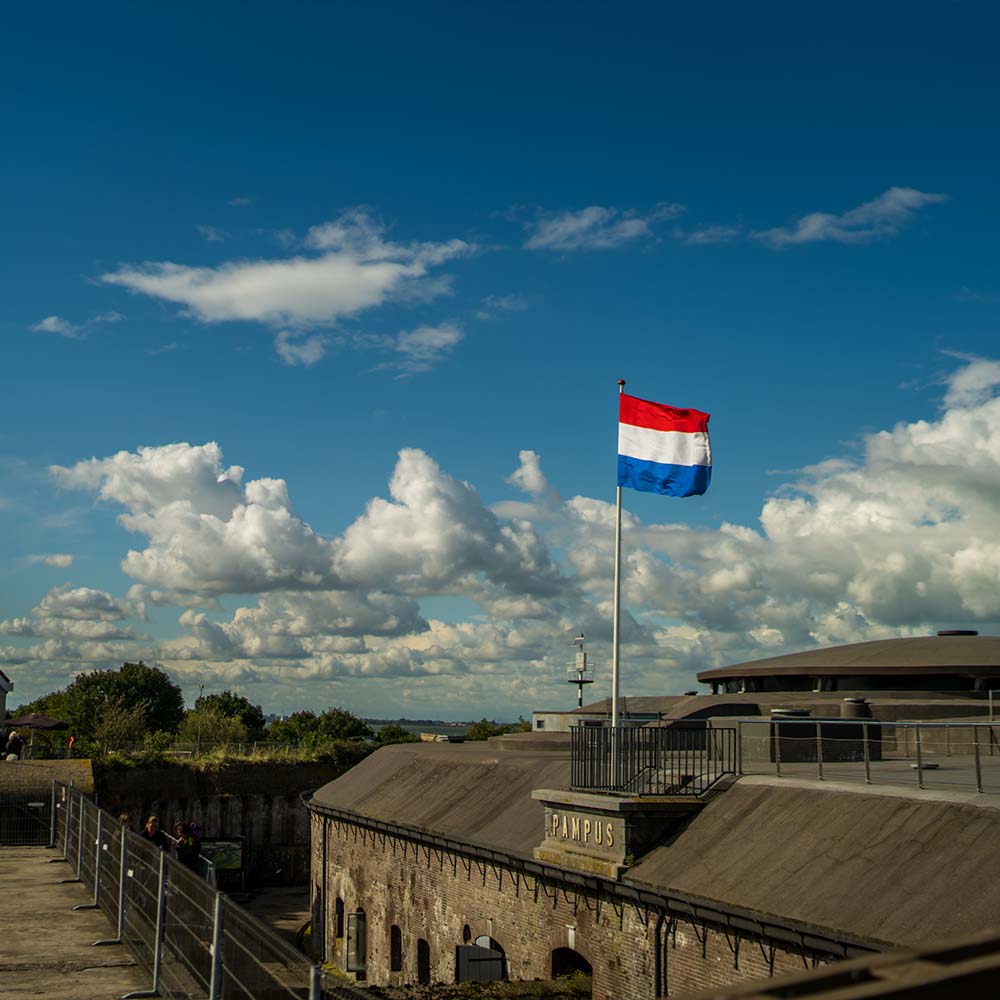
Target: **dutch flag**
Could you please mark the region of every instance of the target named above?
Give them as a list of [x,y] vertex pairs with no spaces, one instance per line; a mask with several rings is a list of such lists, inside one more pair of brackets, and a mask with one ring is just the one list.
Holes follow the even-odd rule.
[[682,409],[648,401],[622,393],[620,397],[618,456],[618,485],[642,491],[680,497],[706,493],[711,477],[711,450],[708,430],[709,414],[693,409]]

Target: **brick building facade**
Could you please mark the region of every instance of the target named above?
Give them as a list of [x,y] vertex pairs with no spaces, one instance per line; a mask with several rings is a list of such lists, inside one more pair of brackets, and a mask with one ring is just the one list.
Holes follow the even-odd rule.
[[865,951],[857,944],[765,923],[688,900],[632,890],[608,882],[497,854],[313,805],[313,917],[323,943],[323,957],[345,968],[348,943],[347,917],[361,910],[365,914],[365,981],[379,985],[456,981],[456,948],[484,937],[503,950],[507,979],[542,979],[577,968],[593,969],[594,997],[648,1000],[809,968]]
[[[783,807],[766,799],[775,789],[724,790],[694,818],[680,817],[641,857],[628,855],[622,865],[600,863],[588,870],[590,855],[577,858],[585,867],[562,863],[554,846],[564,830],[552,820],[552,794],[538,789],[567,785],[569,758],[564,742],[528,736],[495,741],[489,746],[406,745],[382,749],[310,798],[313,937],[318,955],[372,984],[450,983],[462,980],[461,951],[477,944],[502,959],[503,977],[520,980],[543,979],[579,968],[593,973],[594,997],[652,1000],[804,969],[878,951],[892,943],[871,933],[877,922],[859,932],[841,931],[815,907],[815,890],[806,891],[801,914],[781,913],[772,900],[788,898],[789,886],[769,876],[762,859],[773,852],[778,837],[758,820],[747,826],[745,815],[766,814],[771,822]],[[722,845],[716,865],[731,877],[728,885],[711,869],[699,871],[697,862],[731,831],[739,838],[740,850]],[[745,864],[764,877],[759,891],[742,893]],[[573,822],[567,824],[570,848],[587,848],[572,836]],[[604,830],[604,851],[609,821],[593,824]],[[818,811],[811,801],[803,806],[810,815]],[[788,860],[802,864],[793,851]]]

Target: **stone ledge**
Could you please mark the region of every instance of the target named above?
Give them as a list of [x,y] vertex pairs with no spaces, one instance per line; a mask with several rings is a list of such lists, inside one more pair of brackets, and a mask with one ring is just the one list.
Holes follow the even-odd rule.
[[687,814],[698,810],[704,806],[703,800],[696,796],[628,796],[564,789],[536,789],[531,792],[533,800],[561,805],[590,812],[598,812],[610,815],[623,815],[629,813],[654,814]]

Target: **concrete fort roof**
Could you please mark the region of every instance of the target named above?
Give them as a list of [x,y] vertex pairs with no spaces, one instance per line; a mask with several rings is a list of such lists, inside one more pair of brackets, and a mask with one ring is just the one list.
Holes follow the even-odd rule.
[[950,793],[938,794],[857,787],[822,787],[792,778],[745,777],[714,798],[671,843],[653,850],[625,875],[628,881],[697,895],[763,913],[851,933],[865,939],[896,945],[923,944],[947,934],[970,932],[998,924],[1000,885],[983,875],[1000,849],[1000,804],[990,797]]
[[[949,933],[961,933],[996,924],[1000,913],[1000,883],[989,878],[991,859],[1000,855],[1000,797],[814,784],[790,778],[745,777],[710,797],[702,810],[624,874],[624,883],[681,894],[886,945],[921,944]],[[543,837],[543,803],[531,800],[532,789],[566,787],[569,782],[569,755],[564,749],[530,750],[532,735],[514,750],[492,745],[407,744],[383,748],[314,794],[315,803],[527,859]]]
[[704,683],[738,677],[792,675],[819,676],[878,674],[936,674],[951,673],[993,676],[1000,674],[1000,636],[956,635],[937,635],[871,641],[793,653],[699,672],[698,679]]
[[[624,714],[647,715],[665,714],[669,713],[676,703],[682,701],[684,696],[643,696],[625,697],[620,700],[620,708]],[[566,714],[610,714],[612,700],[608,697],[582,707],[574,709]]]
[[534,745],[551,749],[507,749],[491,744],[410,743],[387,747],[375,752],[342,776],[315,792],[314,802],[457,840],[527,857],[539,842],[544,822],[544,805],[531,799],[534,788],[568,786],[570,780],[569,741],[540,738]]

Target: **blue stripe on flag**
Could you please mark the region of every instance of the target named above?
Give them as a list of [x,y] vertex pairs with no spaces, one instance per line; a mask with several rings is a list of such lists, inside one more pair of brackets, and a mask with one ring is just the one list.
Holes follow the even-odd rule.
[[638,491],[651,492],[678,497],[705,494],[711,479],[711,467],[698,465],[692,466],[684,466],[646,461],[622,455],[618,455],[618,485],[629,487]]

